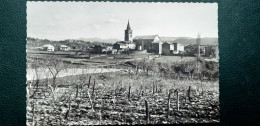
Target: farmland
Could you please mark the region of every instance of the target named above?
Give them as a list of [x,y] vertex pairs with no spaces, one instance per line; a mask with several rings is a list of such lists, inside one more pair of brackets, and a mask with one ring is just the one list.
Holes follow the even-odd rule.
[[[40,78],[40,72],[35,72],[37,75],[32,79],[27,81],[27,125],[105,125],[110,124],[114,125],[129,124],[164,124],[187,123],[219,123],[219,94],[218,71],[218,64],[214,63],[208,63],[202,60],[200,64],[200,70],[208,71],[208,74],[204,74],[201,78],[199,73],[193,72],[186,72],[196,68],[196,57],[164,56],[159,56],[143,52],[134,52],[130,54],[122,54],[118,55],[108,54],[93,54],[89,57],[88,53],[62,52],[27,52],[27,61],[28,69],[35,69],[35,71],[42,71],[41,69],[49,70],[50,77]],[[67,70],[70,74],[58,75]],[[91,72],[92,69],[99,69],[98,72]],[[85,69],[85,72],[76,72],[80,70]],[[72,68],[75,72],[74,73],[70,71]]]

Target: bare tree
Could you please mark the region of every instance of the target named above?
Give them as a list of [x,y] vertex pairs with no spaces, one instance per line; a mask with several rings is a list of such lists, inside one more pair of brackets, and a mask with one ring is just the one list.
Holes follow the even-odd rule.
[[[33,80],[29,82],[29,86],[28,84],[27,87],[28,91],[27,89],[27,95],[29,95],[29,89],[31,89],[32,87],[32,85],[34,85],[33,89],[35,89],[35,90],[32,94],[32,95],[27,97],[32,98],[33,98],[37,91],[38,91],[40,79],[39,81],[39,70],[42,63],[40,62],[38,58],[37,58],[34,60],[33,61],[31,65],[31,67],[35,72],[35,78],[33,78]],[[33,83],[35,80],[35,84]]]
[[46,62],[46,66],[49,71],[50,74],[52,79],[52,83],[49,84],[48,82],[48,86],[51,90],[51,94],[52,93],[54,99],[56,98],[55,95],[56,97],[55,90],[57,89],[58,85],[56,82],[56,80],[58,76],[59,73],[63,70],[67,69],[69,65],[67,65],[64,63],[63,62],[60,58],[54,57],[50,56],[52,57],[47,57],[46,60],[47,60]]

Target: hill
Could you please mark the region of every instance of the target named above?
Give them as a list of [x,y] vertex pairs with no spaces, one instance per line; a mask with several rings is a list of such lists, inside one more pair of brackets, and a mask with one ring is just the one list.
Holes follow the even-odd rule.
[[34,47],[40,47],[46,44],[51,44],[55,46],[64,45],[66,45],[72,47],[76,47],[76,48],[80,47],[84,46],[82,47],[88,46],[102,44],[110,45],[114,44],[112,42],[116,41],[116,39],[112,39],[108,40],[101,39],[95,38],[97,39],[68,39],[64,40],[56,41],[45,39],[40,39],[29,37],[27,37],[27,48]]
[[96,42],[109,43],[114,43],[121,40],[117,39],[108,39],[94,38],[80,38],[77,40],[81,40],[91,42]]
[[[185,45],[192,44],[196,44],[196,39],[198,38],[183,37],[160,37],[162,41],[167,41],[180,43]],[[206,38],[201,38],[201,44],[204,45],[208,45],[206,44],[213,45],[218,44],[218,38],[214,38],[204,37]]]

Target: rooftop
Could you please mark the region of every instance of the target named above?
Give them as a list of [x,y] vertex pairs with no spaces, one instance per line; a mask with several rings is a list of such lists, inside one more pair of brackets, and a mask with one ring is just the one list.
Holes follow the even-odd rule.
[[64,45],[60,45],[60,47],[69,47],[65,45]]
[[54,46],[50,44],[47,44],[43,45],[43,47],[54,47]]

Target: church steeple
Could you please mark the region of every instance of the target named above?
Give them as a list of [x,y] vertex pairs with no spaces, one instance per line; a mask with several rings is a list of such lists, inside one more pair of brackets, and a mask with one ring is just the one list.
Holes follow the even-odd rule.
[[131,30],[130,24],[128,19],[128,22],[126,30]]
[[132,32],[129,21],[128,19],[127,29],[126,27],[125,34],[125,41],[131,41],[132,43],[133,39],[132,36]]

